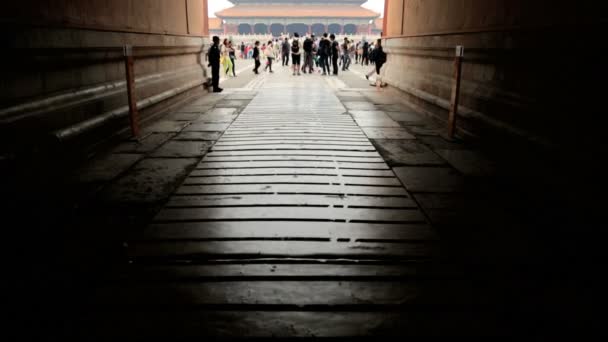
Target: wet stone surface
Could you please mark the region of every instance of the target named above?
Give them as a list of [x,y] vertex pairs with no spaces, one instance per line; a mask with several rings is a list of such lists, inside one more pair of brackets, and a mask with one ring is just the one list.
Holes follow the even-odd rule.
[[153,151],[173,137],[175,133],[153,133],[144,137],[139,141],[129,141],[122,143],[112,150],[113,153],[142,153],[144,154]]
[[392,140],[374,139],[373,142],[380,153],[389,165],[443,165],[447,163],[441,158],[428,147],[415,140]]
[[126,154],[116,153],[114,154],[108,154],[95,160],[77,173],[76,178],[81,182],[91,182],[110,181],[128,169],[144,157],[140,154]]
[[101,197],[106,201],[114,203],[122,203],[126,202],[135,203],[148,203],[161,201],[165,199],[172,193],[198,161],[200,159],[194,158],[179,158],[164,159],[152,158],[143,160],[136,165],[133,170],[102,191]]
[[230,125],[230,123],[229,122],[225,123],[211,123],[199,122],[195,122],[188,126],[184,131],[187,132],[196,132],[223,131],[227,129]]
[[465,177],[453,168],[443,167],[397,167],[393,170],[408,190],[412,192],[434,192],[438,193],[445,192],[460,192],[465,190]]
[[416,137],[403,128],[388,128],[366,127],[362,127],[362,129],[368,138],[373,139],[416,139]]
[[170,141],[152,153],[150,157],[161,158],[197,157],[201,157],[205,155],[212,144],[211,142],[205,141]]
[[205,141],[215,141],[219,139],[223,132],[182,132],[176,136],[173,140],[178,141],[198,141],[196,140]]
[[153,124],[142,129],[142,134],[145,135],[151,133],[175,133],[179,132],[186,127],[188,123],[180,121],[173,121],[163,120],[165,121],[160,121]]

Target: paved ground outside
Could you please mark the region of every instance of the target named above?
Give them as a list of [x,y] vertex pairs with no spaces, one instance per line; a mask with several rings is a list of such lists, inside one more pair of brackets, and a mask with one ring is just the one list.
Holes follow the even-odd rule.
[[[47,218],[62,223],[66,231],[48,236],[62,241],[62,252],[57,254],[42,240],[35,247],[54,256],[47,262],[61,264],[61,271],[39,269],[33,278],[45,283],[61,278],[64,283],[51,287],[72,299],[74,317],[50,318],[69,334],[78,331],[88,335],[153,337],[234,336],[271,337],[410,335],[508,335],[536,327],[538,314],[551,321],[557,317],[534,309],[553,301],[555,293],[540,291],[550,285],[531,280],[520,266],[541,263],[549,251],[530,227],[546,217],[540,212],[530,216],[532,198],[526,198],[524,190],[511,186],[519,173],[513,163],[492,157],[484,147],[443,139],[444,126],[410,107],[396,90],[372,87],[363,75],[374,67],[354,65],[337,77],[314,74],[291,75],[290,69],[275,64],[274,73],[252,74],[249,61],[237,61],[238,77],[223,80],[224,93],[203,95],[146,127],[140,141],[125,140],[65,177],[75,191],[64,216],[55,212]],[[44,316],[57,299],[46,298],[37,313]]]

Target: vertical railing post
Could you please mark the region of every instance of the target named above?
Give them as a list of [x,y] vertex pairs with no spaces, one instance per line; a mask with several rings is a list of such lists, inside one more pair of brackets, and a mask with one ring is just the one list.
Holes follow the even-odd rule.
[[135,91],[134,66],[133,49],[131,45],[125,45],[123,54],[125,59],[126,85],[128,97],[129,117],[130,118],[131,132],[133,137],[136,138],[139,136],[139,117],[137,107],[137,101]]
[[448,128],[447,137],[450,139],[454,139],[456,128],[456,117],[458,113],[459,100],[460,94],[461,79],[462,65],[462,61],[464,54],[464,46],[456,46],[456,54],[454,64],[454,78],[452,91],[451,98],[451,103],[449,115],[448,120]]

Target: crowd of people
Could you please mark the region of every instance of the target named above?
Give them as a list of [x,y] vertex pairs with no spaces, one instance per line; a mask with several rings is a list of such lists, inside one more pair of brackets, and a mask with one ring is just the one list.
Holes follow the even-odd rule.
[[376,66],[365,77],[369,78],[374,73],[380,74],[380,69],[386,61],[386,55],[383,50],[380,38],[375,42],[370,43],[364,40],[356,42],[345,37],[343,41],[338,41],[334,34],[329,35],[326,33],[319,37],[308,35],[301,37],[297,32],[292,35],[286,36],[261,43],[257,41],[250,43],[241,42],[238,46],[226,38],[220,45],[220,37],[213,36],[213,44],[209,51],[209,65],[212,69],[212,83],[214,92],[221,92],[219,85],[220,64],[226,77],[236,77],[236,59],[237,53],[242,60],[252,59],[254,63],[253,72],[259,74],[262,62],[266,62],[264,70],[272,74],[274,62],[280,59],[283,67],[290,67],[290,60],[294,76],[298,76],[303,73],[329,75],[338,75],[339,69],[346,72],[353,63],[369,66],[370,64]]

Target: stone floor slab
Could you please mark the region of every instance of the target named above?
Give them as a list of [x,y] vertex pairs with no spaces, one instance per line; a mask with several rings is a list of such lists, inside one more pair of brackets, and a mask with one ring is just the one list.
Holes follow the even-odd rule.
[[154,150],[166,142],[174,136],[174,133],[153,133],[146,136],[139,141],[127,141],[120,144],[114,149],[111,151],[114,153],[148,153]]
[[423,115],[412,112],[387,112],[388,116],[392,118],[393,120],[401,122],[406,122],[409,124],[418,124],[429,123],[429,120],[431,120]]
[[428,192],[440,193],[465,191],[465,177],[453,168],[441,167],[419,167],[407,166],[405,167],[397,167],[393,169],[397,176],[409,191],[414,193],[421,192],[430,193]]
[[355,120],[359,126],[364,127],[394,127],[392,128],[400,127],[399,123],[389,118],[364,118],[366,119],[359,118],[355,118]]
[[391,117],[388,116],[386,112],[374,110],[350,110],[349,112],[354,118],[363,119],[382,119],[391,120]]
[[230,123],[211,123],[199,122],[195,122],[186,128],[184,131],[189,132],[193,132],[214,131],[225,131],[230,125]]
[[201,157],[206,154],[208,150],[212,145],[212,143],[207,141],[170,141],[151,154],[152,157],[159,158],[178,158],[197,157]]
[[78,181],[84,183],[109,181],[117,177],[131,167],[140,160],[144,158],[144,154],[132,154],[112,153],[114,154],[109,154],[97,159],[92,163],[88,165],[77,173],[76,178]]
[[208,115],[232,115],[237,113],[237,108],[214,108],[203,114]]
[[377,109],[375,105],[369,102],[359,101],[347,101],[342,103],[344,104],[344,105],[347,109],[352,110],[375,110]]
[[155,133],[175,133],[179,132],[185,128],[189,124],[182,121],[174,121],[164,120],[155,123],[142,129],[142,134]]
[[251,101],[241,100],[225,100],[216,104],[216,108],[240,108],[245,106]]
[[180,112],[176,113],[172,113],[166,116],[165,118],[166,120],[175,121],[194,121],[200,117],[201,113],[191,112]]
[[223,132],[182,132],[176,136],[173,140],[178,141],[214,141],[218,140],[221,136]]
[[200,114],[205,112],[213,108],[213,106],[211,105],[189,105],[178,109],[176,112],[183,113],[189,113]]
[[128,202],[129,203],[143,203],[160,202],[167,199],[172,192],[176,189],[186,176],[191,169],[198,163],[199,158],[176,158],[166,159],[152,158],[150,159],[145,159],[138,163],[130,173],[121,178],[116,182],[102,191],[101,197],[107,201],[114,203]]
[[465,175],[470,176],[492,176],[495,172],[496,168],[491,161],[484,157],[480,152],[468,150],[440,149],[435,151],[451,164],[455,168]]
[[430,149],[416,140],[384,140],[379,139],[374,140],[374,144],[387,162],[391,165],[443,165],[447,163]]
[[416,139],[416,137],[403,128],[386,128],[366,127],[362,127],[362,129],[368,138],[373,139]]

